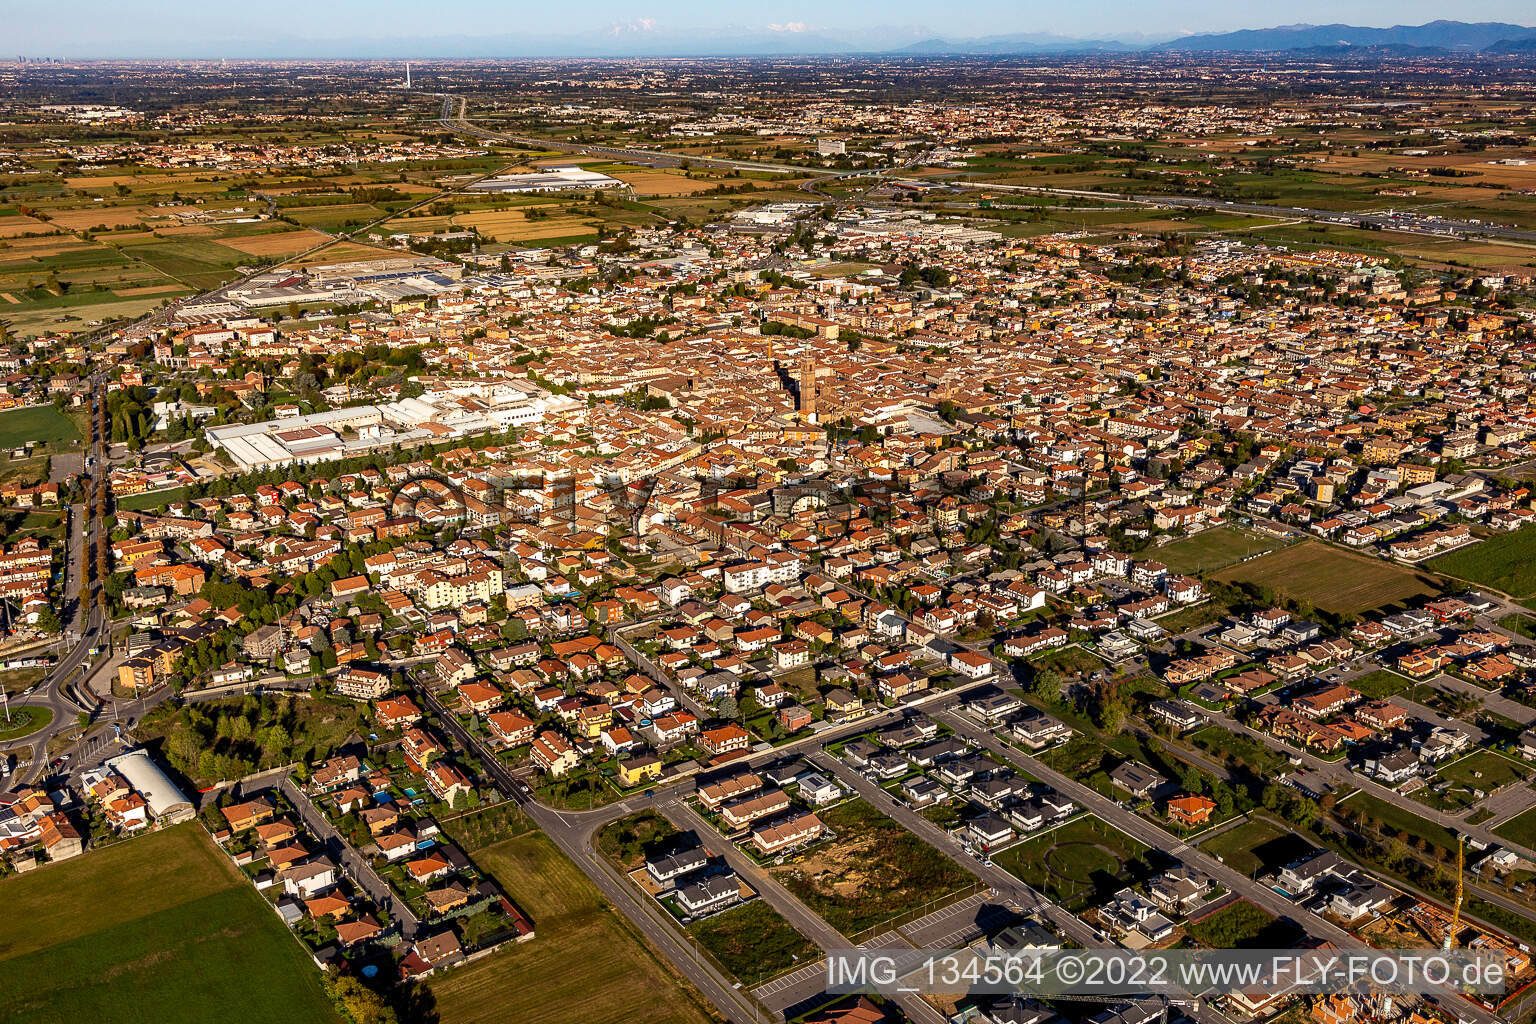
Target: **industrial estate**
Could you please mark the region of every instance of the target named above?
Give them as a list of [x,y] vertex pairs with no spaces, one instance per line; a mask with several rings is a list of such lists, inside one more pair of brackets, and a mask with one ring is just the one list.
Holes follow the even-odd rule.
[[[1480,45],[1071,53],[671,59],[0,62],[0,1020],[125,1022],[813,1022],[817,1024],[1495,1024],[1536,1018],[1536,281],[1536,29]],[[1508,981],[1501,993],[1233,991],[1067,998],[1028,992],[829,992],[827,952],[1436,948],[1497,957]]]

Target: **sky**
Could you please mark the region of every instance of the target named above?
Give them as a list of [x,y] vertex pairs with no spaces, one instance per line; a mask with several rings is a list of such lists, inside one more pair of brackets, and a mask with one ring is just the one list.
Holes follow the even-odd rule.
[[[450,3],[390,0],[71,0],[0,0],[0,54],[38,56],[256,55],[264,46],[272,56],[285,48],[301,56],[409,55],[414,42],[457,37],[508,56],[568,47],[569,52],[646,53],[694,39],[706,53],[710,39],[836,40],[851,49],[883,49],[938,37],[952,40],[1014,33],[1051,34],[1077,38],[1168,39],[1181,35],[1299,23],[1370,25],[1418,24],[1440,18],[1536,24],[1536,8],[1530,0],[1391,0],[1292,0],[1284,5],[1250,0],[983,0],[784,0],[749,4],[702,0],[584,0],[571,4],[509,0],[456,0]],[[357,52],[326,47],[327,43],[352,44]]]

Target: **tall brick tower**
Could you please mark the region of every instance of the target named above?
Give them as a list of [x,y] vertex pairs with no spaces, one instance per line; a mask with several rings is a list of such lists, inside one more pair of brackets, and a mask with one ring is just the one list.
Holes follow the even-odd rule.
[[799,376],[799,411],[802,421],[808,424],[817,424],[817,397],[816,366],[813,358],[808,356],[802,361]]

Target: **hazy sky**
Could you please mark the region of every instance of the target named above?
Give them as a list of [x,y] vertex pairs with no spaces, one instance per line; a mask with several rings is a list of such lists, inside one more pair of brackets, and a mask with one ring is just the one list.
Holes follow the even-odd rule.
[[1418,23],[1444,18],[1536,24],[1536,8],[1530,0],[1436,0],[1295,0],[1282,4],[1244,0],[956,0],[785,0],[749,4],[702,0],[580,0],[570,3],[481,0],[429,3],[418,0],[73,0],[0,0],[0,53],[83,56],[141,51],[184,53],[206,44],[212,57],[221,46],[258,41],[422,39],[442,36],[603,38],[616,46],[633,39],[635,51],[644,52],[647,40],[733,36],[835,37],[859,45],[879,46],[935,37],[957,38],[1008,33],[1052,33],[1077,37],[1159,37],[1306,22],[1381,26]]

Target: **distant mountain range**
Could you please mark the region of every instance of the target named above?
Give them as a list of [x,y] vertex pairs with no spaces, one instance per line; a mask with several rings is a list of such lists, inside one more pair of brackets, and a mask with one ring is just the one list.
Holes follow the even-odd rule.
[[1518,54],[1536,53],[1536,28],[1497,22],[1475,23],[1441,20],[1417,26],[1368,27],[1337,24],[1317,26],[1304,24],[1212,34],[1189,35],[1161,41],[1102,39],[1079,39],[1036,34],[1001,35],[965,40],[928,39],[900,48],[894,52],[909,54],[966,56],[1064,53],[1165,52],[1307,52],[1321,55],[1354,52],[1364,55],[1435,54],[1461,53]]
[[1482,51],[1492,46],[1527,37],[1536,37],[1536,29],[1507,23],[1469,23],[1441,20],[1417,26],[1397,26],[1382,28],[1341,25],[1295,25],[1264,29],[1252,29],[1219,34],[1187,36],[1159,44],[1155,49],[1185,51],[1260,52],[1284,51],[1320,47],[1409,47],[1451,51]]
[[606,30],[542,36],[502,34],[314,39],[280,35],[168,42],[164,34],[140,40],[121,39],[95,53],[34,54],[142,58],[340,59],[573,57],[580,58],[836,56],[986,57],[1068,54],[1270,52],[1322,55],[1350,55],[1362,59],[1394,55],[1474,54],[1517,57],[1536,56],[1536,27],[1497,22],[1471,23],[1443,20],[1416,26],[1373,27],[1305,24],[1172,38],[1127,35],[1113,38],[1083,38],[1031,31],[960,39],[933,38],[917,28],[873,27],[856,31],[817,30],[798,22],[758,29],[733,28],[693,31],[665,29],[643,19]]

